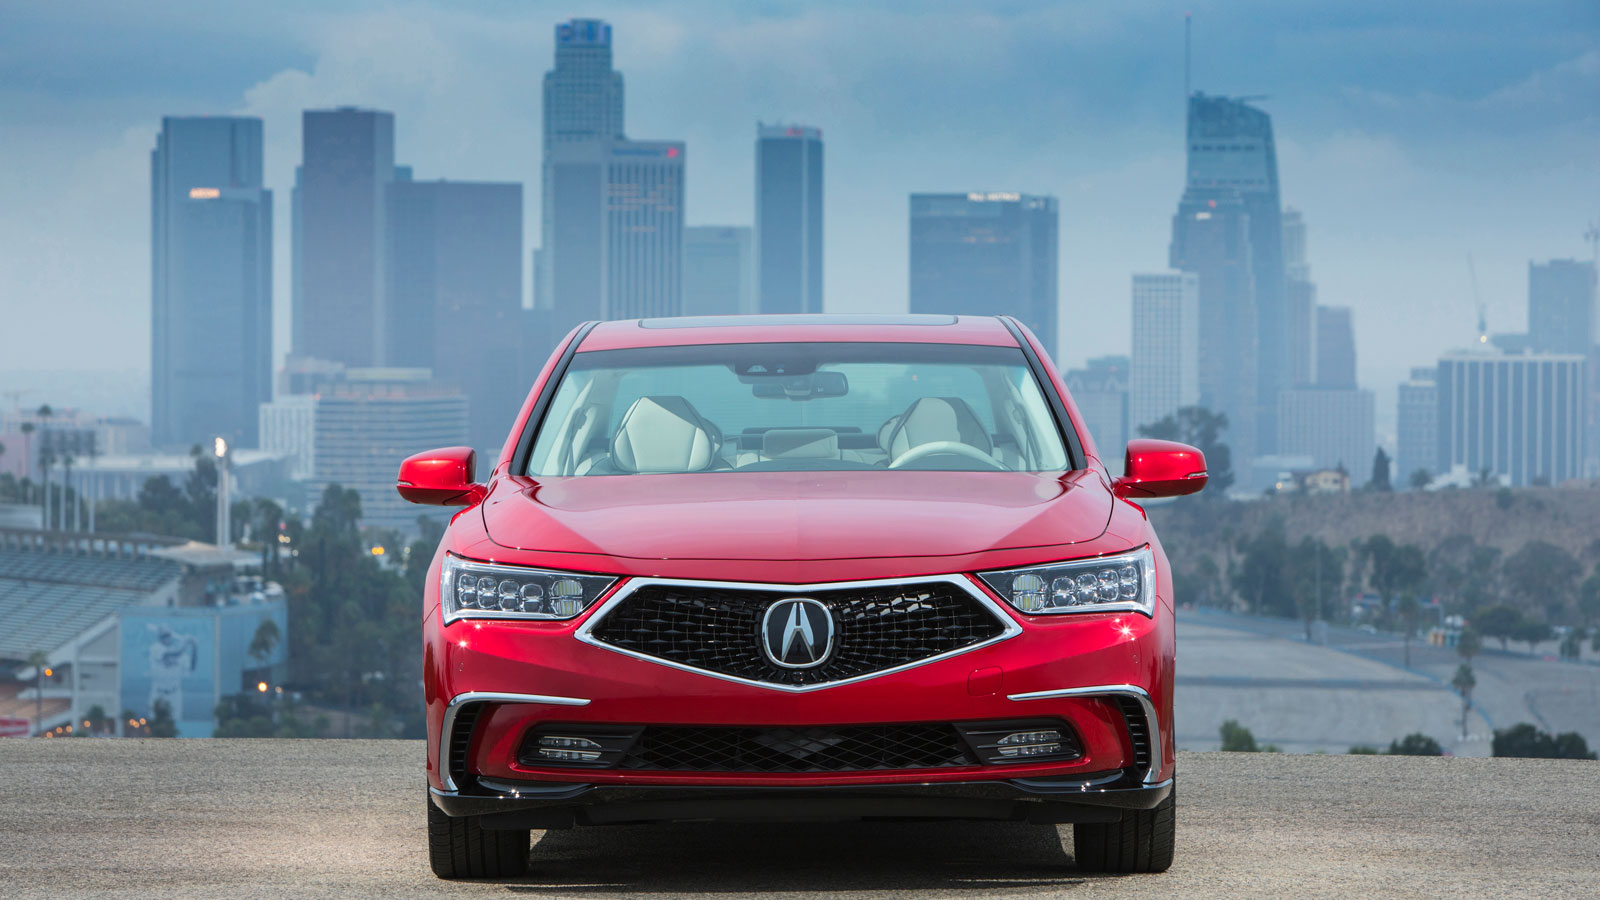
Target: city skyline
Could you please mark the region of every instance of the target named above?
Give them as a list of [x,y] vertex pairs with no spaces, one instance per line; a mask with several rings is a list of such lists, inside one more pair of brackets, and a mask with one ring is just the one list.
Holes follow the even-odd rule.
[[[817,123],[830,134],[827,305],[870,312],[905,308],[903,230],[883,227],[902,218],[906,193],[978,184],[1062,195],[1062,307],[1100,335],[1096,343],[1064,346],[1063,367],[1127,347],[1126,275],[1161,268],[1161,231],[1178,178],[1181,25],[1175,15],[1129,14],[1086,36],[1065,28],[1070,16],[1034,10],[1007,21],[998,44],[1038,52],[997,71],[988,48],[972,48],[963,66],[980,76],[973,86],[950,91],[951,75],[935,76],[929,89],[947,90],[950,111],[971,123],[955,129],[924,118],[908,127],[906,85],[870,102],[836,103],[838,89],[806,79],[817,38],[800,26],[837,21],[839,11],[722,15],[716,28],[660,31],[662,21],[702,24],[709,14],[699,6],[670,21],[630,11],[598,10],[618,33],[617,67],[627,72],[637,132],[681,134],[691,149],[689,224],[744,221],[752,207],[749,123],[776,117]],[[1211,91],[1271,91],[1285,202],[1298,206],[1316,224],[1319,301],[1355,307],[1364,384],[1389,397],[1409,367],[1471,340],[1474,320],[1464,254],[1474,251],[1493,330],[1515,331],[1524,317],[1528,261],[1587,256],[1580,236],[1593,202],[1569,187],[1590,177],[1571,148],[1593,128],[1573,109],[1600,58],[1581,48],[1594,26],[1538,7],[1509,22],[1479,11],[1461,26],[1469,33],[1495,34],[1505,52],[1467,67],[1465,42],[1426,50],[1448,78],[1424,80],[1415,66],[1371,67],[1382,42],[1362,31],[1341,48],[1346,59],[1331,71],[1318,70],[1318,38],[1332,23],[1197,11],[1194,87]],[[187,101],[163,92],[159,112],[255,112],[267,121],[267,185],[278,193],[277,311],[282,335],[286,321],[288,192],[299,110],[353,103],[393,110],[418,176],[522,181],[536,210],[538,74],[548,65],[549,16],[445,15],[424,9],[450,59],[469,37],[481,40],[486,61],[514,47],[529,59],[490,79],[481,63],[466,67],[448,86],[475,88],[459,113],[428,100],[394,63],[417,37],[412,29],[383,30],[365,47],[276,30],[250,56],[252,66],[225,66]],[[35,203],[19,183],[20,205],[40,210],[39,236],[83,225],[77,211],[128,209],[68,240],[122,278],[13,263],[0,272],[0,284],[31,296],[47,286],[64,295],[36,316],[43,327],[65,316],[106,323],[107,334],[136,335],[145,326],[107,299],[140,280],[139,240],[108,223],[142,217],[139,194],[118,185],[81,193],[129,163],[117,146],[133,128],[148,147],[151,115],[136,122],[114,119],[110,138],[62,145],[84,170],[69,179],[51,159],[18,158],[11,169],[79,187],[56,204]],[[1160,65],[1127,77],[1106,100],[1089,103],[1071,79],[1051,79],[1048,98],[1035,85],[986,112],[976,95],[1034,78],[1052,46],[1072,46],[1085,66],[1126,51],[1139,30],[1155,36]],[[899,14],[877,9],[879,60],[921,74],[932,63],[902,35],[921,32],[943,48],[960,33],[956,14]],[[802,38],[790,51],[768,36],[758,61],[739,56],[738,70],[753,76],[749,92],[707,82],[709,61],[727,61],[730,36],[760,35],[764,29]],[[1042,99],[1046,110],[1076,108],[1073,128],[1005,125],[1003,112]],[[144,354],[91,332],[86,365],[134,368]],[[861,38],[829,33],[842,47],[833,60],[846,74],[870,71]],[[72,131],[51,114],[24,103],[16,117],[29,134]],[[461,116],[505,108],[514,94],[518,116],[464,132]],[[1367,9],[1348,13],[1373,31],[1428,11],[1385,13]],[[1249,73],[1229,61],[1228,50],[1253,41],[1270,50]],[[55,358],[28,347],[11,364],[19,368],[52,368]],[[1519,141],[1481,133],[1488,119],[1518,126]],[[10,224],[23,260],[41,239]],[[718,102],[696,106],[672,99],[695,87]],[[23,10],[24,21],[50,34],[50,14]],[[1497,217],[1465,215],[1468,180],[1472,205],[1495,206]],[[1311,51],[1292,60],[1282,41]],[[1380,201],[1413,217],[1385,217]]]

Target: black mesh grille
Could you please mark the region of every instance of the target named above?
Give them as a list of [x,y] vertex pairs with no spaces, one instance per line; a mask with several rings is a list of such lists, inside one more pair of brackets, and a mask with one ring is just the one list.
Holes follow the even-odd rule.
[[1152,751],[1149,727],[1143,706],[1138,699],[1127,696],[1118,696],[1118,701],[1127,725],[1132,746],[1134,767],[1144,773],[1151,767]]
[[470,778],[467,766],[467,760],[476,720],[483,706],[483,703],[467,703],[459,709],[454,720],[447,749],[447,770],[451,779],[458,787],[464,787]]
[[620,764],[619,768],[670,771],[789,773],[934,768],[979,765],[954,727],[948,724],[749,728],[717,727],[647,726]]
[[608,613],[591,634],[595,639],[624,649],[731,676],[788,685],[809,685],[841,680],[913,662],[978,644],[1004,633],[1002,623],[967,592],[951,583],[936,582],[811,592],[804,595],[828,606],[837,630],[834,651],[823,664],[808,669],[785,669],[772,664],[761,647],[761,621],[768,607],[792,593],[670,585],[649,585],[641,588]]

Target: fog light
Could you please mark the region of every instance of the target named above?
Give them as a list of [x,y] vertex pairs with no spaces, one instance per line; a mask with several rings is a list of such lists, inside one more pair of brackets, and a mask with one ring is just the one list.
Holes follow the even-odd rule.
[[1081,743],[1073,730],[1058,718],[962,724],[957,726],[976,757],[985,764],[1014,764],[1022,762],[1066,761],[1082,757]]
[[519,763],[528,766],[570,766],[608,768],[619,763],[642,731],[640,726],[566,723],[540,726],[525,737],[518,754]]

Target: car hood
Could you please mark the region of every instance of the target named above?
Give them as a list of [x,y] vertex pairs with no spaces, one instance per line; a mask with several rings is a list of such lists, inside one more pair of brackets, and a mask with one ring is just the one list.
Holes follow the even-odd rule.
[[544,479],[505,478],[497,481],[481,507],[487,534],[494,543],[510,549],[582,553],[641,559],[811,560],[943,556],[1091,541],[1105,532],[1114,499],[1097,471],[1083,470],[1062,477],[1050,474],[886,471],[809,473],[732,473],[577,477]]

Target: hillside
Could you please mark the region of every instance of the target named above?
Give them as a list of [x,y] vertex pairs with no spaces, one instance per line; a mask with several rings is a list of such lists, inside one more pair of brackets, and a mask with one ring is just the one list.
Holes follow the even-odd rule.
[[1224,545],[1271,527],[1281,527],[1291,545],[1310,535],[1335,546],[1383,533],[1398,544],[1416,544],[1426,552],[1448,537],[1465,534],[1476,544],[1498,548],[1508,556],[1532,540],[1548,541],[1572,554],[1587,570],[1600,561],[1600,488],[1531,488],[1520,489],[1446,490],[1429,492],[1355,493],[1344,495],[1281,495],[1250,502],[1209,502],[1195,498],[1149,509],[1150,516],[1175,567],[1188,570],[1201,556],[1224,557]]

